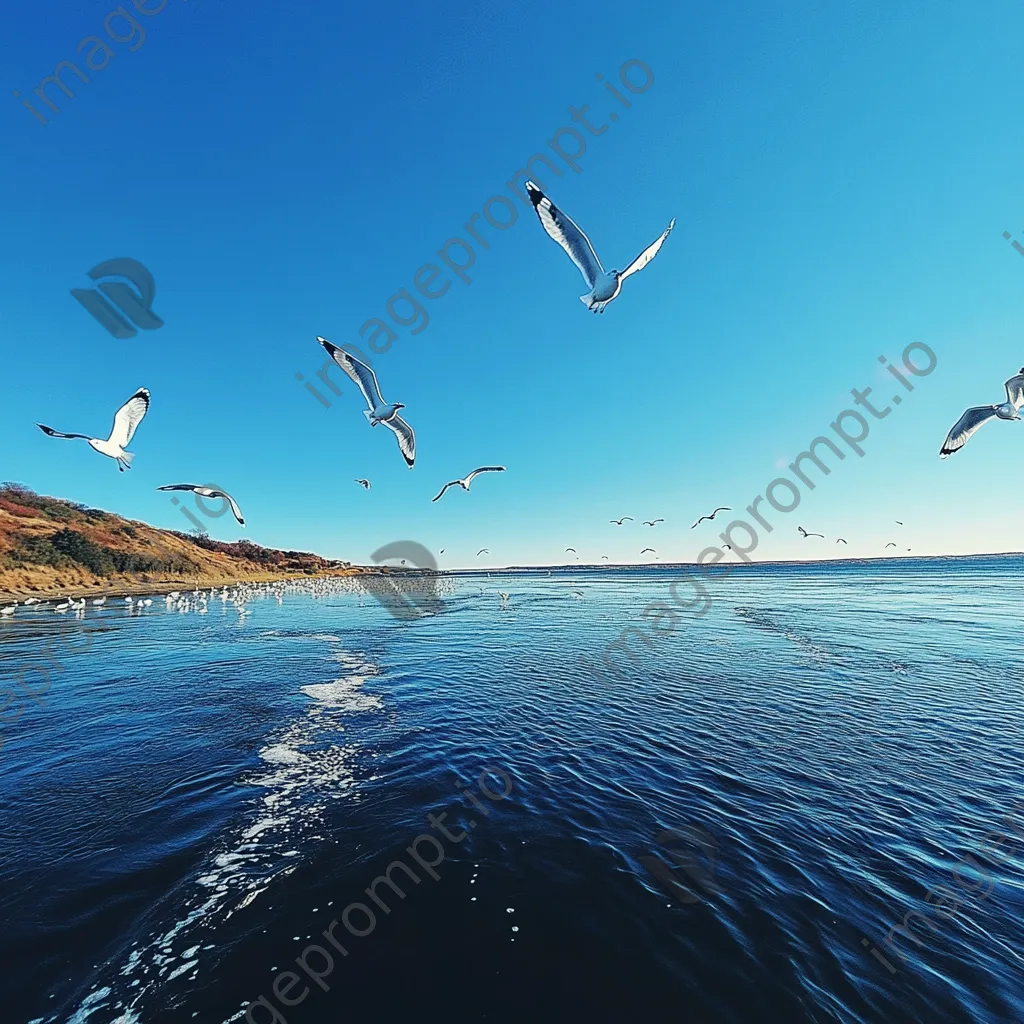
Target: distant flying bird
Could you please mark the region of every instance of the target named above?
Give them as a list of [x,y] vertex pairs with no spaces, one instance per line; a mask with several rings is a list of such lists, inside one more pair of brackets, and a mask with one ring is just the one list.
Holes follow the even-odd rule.
[[803,537],[805,539],[809,537],[820,537],[825,540],[824,535],[819,533],[815,533],[806,531],[802,526],[796,527]]
[[367,490],[371,489],[371,482],[367,479],[357,479],[353,481],[360,485]]
[[606,560],[610,557],[609,556],[605,555],[602,555],[601,558]]
[[446,483],[439,493],[431,500],[435,502],[444,495],[448,488],[455,486],[459,486],[464,490],[468,492],[472,481],[477,475],[487,472],[503,472],[507,469],[502,466],[484,466],[476,469],[470,473],[463,479],[459,479]]
[[141,388],[116,412],[110,436],[106,440],[96,439],[87,435],[62,433],[40,423],[36,424],[43,432],[53,437],[68,439],[85,439],[94,450],[115,460],[121,472],[129,468],[135,454],[123,450],[131,441],[137,428],[148,410],[150,399],[150,393],[146,388]]
[[608,521],[611,523],[620,526],[626,521],[633,521],[631,517],[624,517],[621,519]]
[[653,521],[644,521],[643,525],[646,525],[653,528],[656,524],[664,521],[664,519],[657,519]]
[[368,366],[318,335],[317,339],[333,360],[359,388],[369,407],[363,411],[372,428],[381,422],[395,434],[401,453],[409,468],[413,468],[415,457],[415,435],[413,429],[396,412],[405,406],[400,403],[385,404],[374,371]]
[[238,523],[244,527],[244,521],[241,511],[233,497],[224,490],[201,485],[189,484],[175,484],[158,487],[157,490],[164,491],[189,491],[205,498],[222,498],[227,500]]
[[443,554],[445,551],[445,549],[440,549],[440,552],[438,553]]
[[648,552],[656,553],[656,550],[651,548],[644,548],[640,553],[641,555]]
[[1017,420],[1021,419],[1019,411],[1024,403],[1024,366],[1019,373],[1005,382],[1007,401],[999,405],[980,406],[967,409],[948,434],[940,450],[940,457],[944,458],[962,448],[976,431],[988,421],[997,418],[1005,420]]
[[485,549],[481,549],[476,553],[478,557],[481,553],[490,553],[489,549],[483,548]]
[[899,521],[893,521],[898,525],[904,525],[903,522]]
[[838,538],[836,542],[838,545],[838,543],[842,543],[846,546],[847,542],[844,538]]
[[891,547],[895,547],[897,546],[894,542],[890,542],[885,545],[885,548]]
[[571,218],[553,204],[533,181],[526,181],[525,188],[542,225],[549,236],[561,245],[580,271],[590,291],[579,298],[592,312],[603,313],[606,305],[618,296],[623,281],[634,273],[643,269],[656,255],[676,223],[674,218],[659,238],[645,249],[624,271],[604,270],[588,238]]
[[709,515],[700,517],[693,525],[691,529],[696,528],[702,521],[712,521],[720,511],[731,511],[731,508],[727,507],[718,507]]
[[566,547],[565,552],[570,552],[576,553],[576,549],[575,549],[571,547]]

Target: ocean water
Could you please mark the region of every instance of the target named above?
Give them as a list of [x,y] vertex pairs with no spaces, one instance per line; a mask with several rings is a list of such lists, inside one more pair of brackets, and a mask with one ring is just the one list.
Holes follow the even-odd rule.
[[[635,635],[617,673],[599,669],[606,648],[630,625],[653,635],[643,609],[664,602],[679,569],[649,569],[457,574],[442,581],[438,615],[401,620],[350,583],[251,599],[247,616],[214,598],[205,614],[169,610],[161,598],[140,613],[114,601],[76,617],[26,609],[0,624],[2,672],[46,692],[5,706],[0,757],[0,988],[4,1022],[211,1022],[260,1021],[623,1021],[651,1015],[696,1022],[1007,1022],[1024,1020],[1024,799],[1020,557],[754,567],[709,578],[710,609],[648,644]],[[402,896],[382,882],[367,890],[389,868]]]

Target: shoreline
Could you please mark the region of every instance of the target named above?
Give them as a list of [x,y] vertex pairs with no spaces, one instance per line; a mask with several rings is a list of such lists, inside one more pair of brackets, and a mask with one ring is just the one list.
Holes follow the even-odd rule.
[[233,587],[248,583],[292,582],[297,580],[361,575],[368,571],[362,567],[352,566],[312,573],[296,572],[283,574],[270,572],[245,575],[208,576],[190,579],[150,581],[108,581],[104,583],[76,584],[66,587],[8,590],[0,590],[0,603],[16,602],[20,604],[27,598],[35,598],[44,603],[52,600],[92,598],[105,596],[115,597],[161,596],[176,590],[207,590],[212,588]]

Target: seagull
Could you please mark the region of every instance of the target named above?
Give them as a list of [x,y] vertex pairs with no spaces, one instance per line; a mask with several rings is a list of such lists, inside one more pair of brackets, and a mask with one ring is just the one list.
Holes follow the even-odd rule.
[[796,527],[803,537],[805,539],[809,537],[820,537],[825,540],[824,535],[819,533],[815,533],[806,531],[802,526]]
[[601,558],[606,560],[610,557],[609,556],[605,555],[602,555]]
[[624,517],[618,520],[614,520],[608,521],[611,523],[620,526],[626,521],[633,521],[631,517]]
[[566,547],[565,552],[570,552],[576,553],[576,549],[571,547]]
[[489,549],[483,548],[485,549],[481,549],[476,553],[478,557],[481,553],[490,553]]
[[99,598],[92,601],[92,606],[100,606],[104,605],[106,601],[106,596]]
[[464,479],[459,479],[446,483],[439,493],[431,500],[435,502],[443,496],[447,489],[453,486],[459,486],[464,490],[468,492],[472,481],[477,475],[487,472],[503,472],[507,469],[502,466],[487,466],[478,468],[473,471]]
[[135,454],[123,450],[129,444],[138,426],[148,410],[150,399],[150,393],[146,388],[141,388],[116,412],[110,436],[105,440],[94,438],[87,435],[65,433],[57,431],[40,423],[35,424],[46,434],[53,437],[68,439],[85,439],[93,449],[101,454],[115,459],[121,472],[129,468]]
[[899,521],[893,521],[898,525],[904,526],[903,522]]
[[656,524],[664,521],[664,519],[657,519],[653,521],[644,521],[643,525],[646,525],[653,528]]
[[16,609],[16,604],[14,605],[7,606],[0,608],[0,615],[5,617],[13,615]]
[[32,605],[40,603],[40,599],[32,597],[27,599],[22,603],[26,606]]
[[368,404],[364,414],[372,427],[382,423],[395,433],[399,448],[409,468],[413,468],[415,456],[415,435],[413,429],[398,414],[398,410],[405,407],[402,403],[386,404],[382,398],[376,376],[371,368],[324,338],[317,336],[317,340],[325,349],[334,361],[359,388]]
[[440,552],[438,553],[443,554],[445,551],[445,549],[440,549]]
[[991,419],[1016,420],[1021,419],[1019,411],[1024,402],[1024,366],[1018,374],[1005,382],[1007,401],[999,405],[980,406],[967,409],[948,434],[940,450],[940,457],[944,458],[962,448],[970,438],[980,427]]
[[651,548],[644,548],[640,553],[641,555],[648,552],[656,553],[656,550]]
[[843,538],[838,538],[836,542],[838,545],[838,543],[842,543],[847,546],[847,541]]
[[700,517],[693,525],[691,529],[695,528],[702,522],[706,520],[712,522],[719,511],[731,511],[731,508],[727,507],[718,507],[709,515]]
[[656,255],[676,223],[674,218],[658,239],[644,250],[624,271],[604,270],[588,238],[574,222],[548,199],[533,181],[525,181],[525,187],[529,197],[547,234],[561,245],[580,271],[591,291],[579,298],[592,312],[603,313],[607,304],[618,296],[623,281],[632,274],[643,269]]
[[891,547],[895,547],[897,546],[894,542],[890,542],[885,545],[885,548]]
[[222,489],[207,486],[192,484],[161,485],[157,490],[164,491],[189,491],[205,498],[222,498],[227,500],[234,516],[240,525],[245,525],[241,511],[232,496]]
[[357,479],[353,481],[362,486],[365,490],[369,490],[371,487],[371,482],[367,479]]

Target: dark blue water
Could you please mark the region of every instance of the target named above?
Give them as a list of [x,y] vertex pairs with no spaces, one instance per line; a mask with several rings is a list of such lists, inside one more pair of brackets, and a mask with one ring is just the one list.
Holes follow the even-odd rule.
[[[695,1022],[1004,1022],[1024,1020],[1024,802],[1022,738],[1021,558],[754,568],[709,580],[707,614],[667,618],[674,569],[460,575],[441,584],[442,614],[404,622],[350,586],[250,600],[248,616],[214,598],[206,612],[90,606],[79,616],[21,609],[0,627],[3,678],[52,654],[50,691],[5,707],[0,759],[1,991],[4,1021],[140,1022],[245,1020],[259,1021],[619,1021],[649,1014]],[[628,625],[643,630],[606,668],[601,653]],[[366,891],[389,867],[403,897],[382,883]],[[675,594],[688,602],[696,592],[683,580]],[[26,672],[26,685],[45,689],[39,672]]]

